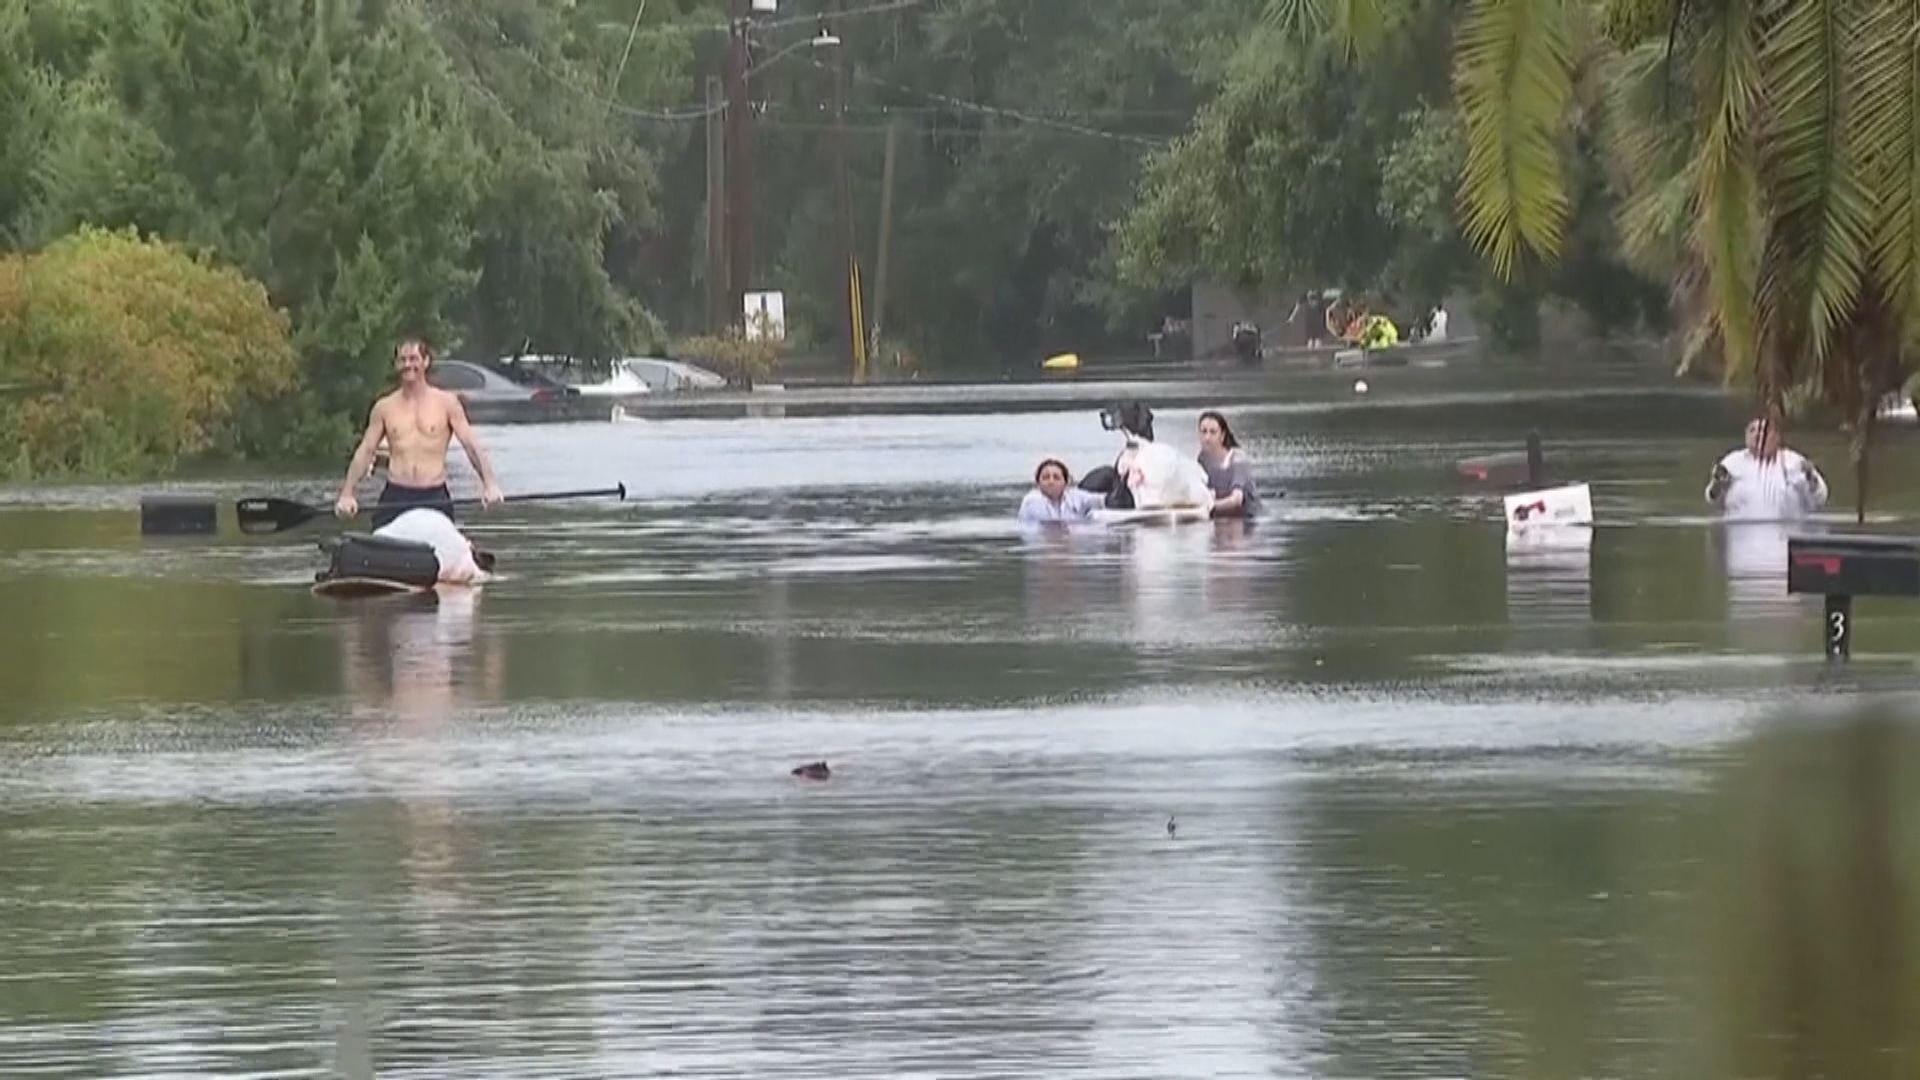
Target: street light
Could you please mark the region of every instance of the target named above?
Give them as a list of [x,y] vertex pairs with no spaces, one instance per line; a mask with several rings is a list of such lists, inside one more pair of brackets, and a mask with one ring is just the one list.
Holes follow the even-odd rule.
[[840,257],[838,271],[841,340],[854,382],[863,383],[866,376],[866,345],[860,280],[856,259],[848,160],[848,134],[846,126],[846,103],[847,93],[846,50],[841,47],[841,40],[824,20],[813,42],[815,47],[833,47],[834,175],[836,226],[840,243]]

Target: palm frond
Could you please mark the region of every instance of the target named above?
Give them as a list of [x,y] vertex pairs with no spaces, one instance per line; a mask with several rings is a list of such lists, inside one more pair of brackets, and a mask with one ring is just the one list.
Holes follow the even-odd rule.
[[1825,400],[1856,423],[1863,413],[1871,413],[1881,397],[1898,386],[1898,330],[1891,305],[1879,289],[1868,285],[1857,299],[1845,324],[1835,329],[1830,341],[1828,360],[1817,373],[1809,373],[1820,382]]
[[1339,0],[1338,7],[1340,17],[1336,24],[1336,31],[1342,35],[1342,40],[1350,56],[1369,54],[1382,43],[1387,33],[1388,13],[1383,0]]
[[1601,33],[1618,48],[1631,49],[1647,42],[1654,37],[1667,38],[1682,5],[1680,0],[1610,0],[1600,5],[1597,20]]
[[1370,54],[1384,39],[1387,19],[1386,0],[1269,0],[1266,10],[1266,19],[1296,40],[1304,41],[1321,34],[1329,34],[1345,55],[1352,58]]
[[1861,171],[1858,125],[1847,120],[1847,44],[1858,31],[1848,0],[1783,0],[1761,48],[1772,114],[1762,161],[1770,224],[1760,283],[1764,388],[1775,389],[1790,384],[1803,354],[1817,367],[1825,361],[1835,331],[1857,301],[1869,253],[1873,212]]
[[1473,0],[1457,40],[1456,88],[1467,131],[1468,148],[1461,189],[1465,233],[1474,246],[1490,259],[1498,276],[1510,280],[1524,250],[1549,259],[1558,254],[1569,207],[1558,139],[1573,85],[1563,0]]
[[1761,238],[1758,183],[1753,147],[1761,95],[1760,48],[1755,0],[1725,0],[1705,12],[1698,29],[1695,68],[1699,105],[1699,142],[1691,169],[1696,203],[1692,244],[1700,254],[1707,279],[1703,289],[1711,308],[1729,380],[1752,372],[1757,352],[1755,309]]
[[1670,303],[1682,333],[1682,347],[1676,373],[1685,375],[1694,371],[1705,357],[1714,354],[1725,355],[1719,339],[1720,328],[1713,311],[1708,278],[1704,264],[1696,255],[1684,256],[1681,266],[1674,276],[1670,292]]
[[1875,212],[1869,266],[1872,283],[1886,298],[1895,325],[1912,326],[1920,322],[1920,0],[1895,0],[1875,5],[1863,18],[1853,73],[1852,115],[1858,124],[1858,144],[1867,156],[1866,170]]
[[1630,266],[1654,278],[1668,276],[1686,248],[1686,235],[1694,217],[1692,210],[1692,187],[1689,176],[1679,175],[1645,182],[1623,201],[1616,215],[1622,252]]
[[1269,0],[1265,14],[1268,21],[1279,27],[1298,40],[1305,40],[1331,29],[1330,5],[1338,0]]
[[1645,42],[1605,61],[1600,74],[1604,87],[1605,123],[1601,126],[1608,150],[1602,162],[1612,186],[1623,195],[1617,219],[1623,251],[1635,265],[1656,276],[1668,276],[1676,266],[1695,218],[1692,205],[1694,130],[1687,116],[1668,109],[1671,83],[1668,52],[1663,42]]

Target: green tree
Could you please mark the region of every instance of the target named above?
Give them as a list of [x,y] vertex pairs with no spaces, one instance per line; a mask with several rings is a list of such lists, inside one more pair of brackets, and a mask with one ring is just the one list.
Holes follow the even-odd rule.
[[656,139],[636,132],[634,122],[654,101],[683,99],[690,91],[694,14],[675,13],[659,23],[630,22],[631,4],[532,5],[512,0],[431,3],[433,34],[445,49],[486,158],[475,222],[473,261],[479,276],[461,309],[466,342],[483,357],[518,352],[525,346],[582,358],[605,358],[651,344],[663,336],[658,320],[637,298],[652,288],[643,273],[618,265],[611,252],[643,244],[660,221]]
[[[1143,333],[1158,321],[1155,296],[1117,285],[1105,264],[1107,222],[1125,207],[1146,153],[1178,132],[1224,68],[1234,37],[1259,9],[1259,0],[1205,0],[1184,6],[1139,0],[1090,5],[1038,0],[944,0],[923,7],[843,19],[834,25],[847,50],[854,227],[869,296],[877,289],[878,223],[886,128],[900,124],[884,325],[888,334],[936,366],[1031,369],[1039,357],[1057,349],[1143,348]],[[840,272],[832,190],[831,53],[803,44],[818,28],[810,19],[756,30],[755,63],[773,60],[753,76],[756,117],[756,260],[760,280],[787,291],[789,325],[815,345],[833,340]],[[679,208],[663,250],[701,258],[702,139],[694,125],[672,169],[670,204]],[[684,274],[680,282],[661,280],[684,324],[699,320],[701,277]]]
[[0,426],[18,439],[8,471],[20,477],[67,473],[130,474],[163,471],[186,457],[231,445],[238,419],[285,390],[293,382],[295,367],[286,314],[272,308],[263,285],[176,246],[141,238],[133,233],[86,229],[33,255],[0,258],[0,381],[19,383],[27,392],[0,399]]
[[609,244],[641,245],[658,218],[655,160],[615,93],[683,97],[697,5],[682,5],[669,24],[640,28],[623,18],[616,60],[604,14],[632,5],[481,2],[82,0],[42,3],[0,0],[0,62],[0,119],[21,136],[0,149],[0,235],[32,248],[85,223],[133,226],[216,253],[248,268],[292,314],[304,375],[298,389],[255,426],[256,449],[276,454],[337,450],[387,376],[393,341],[416,332],[485,357],[522,349],[599,356],[647,344],[660,333],[638,296],[649,286],[644,273],[612,271]]
[[1614,122],[1636,210],[1637,240],[1668,261],[1692,331],[1687,358],[1717,363],[1729,379],[1751,380],[1763,408],[1778,415],[1797,397],[1834,409],[1853,427],[1861,518],[1866,504],[1868,453],[1877,403],[1910,374],[1920,322],[1920,54],[1920,9],[1888,0],[1842,4],[1801,0],[1764,6],[1744,2],[1714,7],[1613,0],[1605,25],[1619,74]]
[[[1640,257],[1667,261],[1690,333],[1687,354],[1717,358],[1728,378],[1751,380],[1763,408],[1778,415],[1795,392],[1806,392],[1850,419],[1864,516],[1867,454],[1876,403],[1904,377],[1920,327],[1920,48],[1920,10],[1902,0],[1728,0],[1470,0],[1455,45],[1455,82],[1470,144],[1460,188],[1467,234],[1504,279],[1532,260],[1554,261],[1563,254],[1572,194],[1563,135],[1585,60],[1598,54],[1614,90],[1607,121],[1622,167],[1615,177],[1630,197],[1624,216]],[[1275,0],[1274,18],[1297,27],[1319,26],[1356,54],[1377,47],[1379,0]]]
[[464,129],[445,65],[410,6],[341,2],[323,4],[102,0],[96,42],[83,72],[85,108],[43,159],[44,199],[30,219],[36,240],[79,224],[130,225],[218,253],[249,269],[292,314],[305,377],[299,392],[254,430],[265,450],[283,453],[334,447],[385,376],[393,339],[412,331],[447,337],[450,308],[475,278],[466,265],[481,153]]
[[[1457,13],[1452,3],[1424,2],[1404,5],[1321,4],[1277,5],[1240,48],[1220,94],[1200,109],[1190,133],[1149,165],[1135,204],[1115,229],[1119,271],[1129,282],[1169,286],[1211,276],[1243,285],[1319,284],[1383,296],[1411,315],[1457,289],[1469,291],[1495,339],[1515,348],[1531,345],[1538,332],[1537,305],[1551,295],[1572,301],[1603,331],[1664,321],[1663,295],[1626,261],[1613,226],[1613,193],[1604,182],[1594,116],[1576,110],[1566,118],[1574,187],[1563,213],[1579,239],[1564,268],[1530,266],[1498,275],[1475,256],[1471,221],[1457,213],[1460,175],[1485,166],[1475,151],[1476,118],[1461,107],[1449,67]],[[1285,24],[1305,18],[1335,31],[1300,41]]]

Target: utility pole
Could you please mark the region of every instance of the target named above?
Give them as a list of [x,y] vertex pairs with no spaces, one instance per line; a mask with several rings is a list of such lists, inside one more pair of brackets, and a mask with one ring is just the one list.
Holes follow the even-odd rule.
[[[838,273],[840,279],[841,339],[854,383],[865,382],[866,337],[858,319],[859,301],[848,160],[848,134],[846,126],[846,44],[829,21],[824,32],[840,40],[833,46],[834,182],[840,255]],[[842,0],[834,0],[833,10],[837,15],[842,8]]]
[[900,122],[897,113],[889,122],[886,138],[883,171],[875,291],[869,353],[879,349],[885,315],[885,304],[887,292],[896,156]]
[[725,325],[744,327],[744,296],[749,291],[753,269],[751,104],[749,100],[747,79],[748,63],[747,40],[750,0],[729,0],[729,46],[727,60],[726,152],[723,166],[726,192],[725,238],[727,279]]
[[728,298],[731,281],[727,244],[726,219],[728,190],[725,184],[725,135],[722,79],[710,75],[706,80],[706,254],[706,289],[707,329],[710,334],[718,334],[727,326]]

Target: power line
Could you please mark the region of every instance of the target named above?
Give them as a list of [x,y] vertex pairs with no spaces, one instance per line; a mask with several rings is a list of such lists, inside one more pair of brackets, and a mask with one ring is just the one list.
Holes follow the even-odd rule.
[[[932,91],[918,89],[856,72],[855,77],[865,82],[944,103],[958,109],[1006,118],[1092,137],[1099,137],[1157,147],[1163,144],[1163,140],[1127,133],[1095,128],[1067,121],[1049,119],[1015,110],[962,99]],[[818,60],[807,58],[815,67],[823,67]]]
[[[1087,137],[1100,138],[1158,147],[1173,136],[1136,134],[1093,127],[1055,116],[997,106],[905,85],[856,71],[853,77],[867,83],[939,102],[948,108],[989,115]],[[499,44],[557,83],[579,95],[630,118],[659,123],[696,123],[725,110],[726,106],[700,103],[662,109],[649,109],[632,106],[605,95],[548,66],[530,50],[501,34]],[[1191,113],[1173,110],[1140,110],[1116,108],[1075,110],[1073,115],[1098,115],[1118,118],[1186,116]],[[836,14],[834,18],[899,10],[925,4],[928,0],[893,0]],[[936,113],[942,110],[906,106],[880,106],[848,111],[865,112]],[[820,16],[799,16],[754,24],[766,28],[816,22]],[[799,42],[780,50],[748,71],[753,75],[807,42]],[[807,57],[808,64],[826,71],[827,66],[816,58]],[[761,108],[773,107],[774,103],[765,103]]]
[[757,29],[772,29],[787,26],[816,23],[830,16],[835,21],[860,16],[890,12],[924,5],[928,0],[890,0],[890,2],[829,13],[825,12],[810,15],[798,16],[755,22],[753,26]]
[[[922,126],[922,130],[930,131],[942,138],[967,139],[1028,139],[1036,137],[1030,129],[1000,128],[935,128]],[[762,119],[756,126],[767,129],[805,131],[831,131],[836,129],[830,122],[817,122]],[[866,135],[884,135],[890,128],[885,124],[848,124],[846,130],[851,133]],[[1085,131],[1064,130],[1059,135],[1115,141],[1113,134],[1091,130]],[[1179,135],[1162,135],[1158,136],[1138,136],[1128,140],[1163,146],[1175,140]]]
[[[1114,108],[1076,108],[1052,110],[1023,109],[1025,115],[1052,120],[1072,120],[1083,117],[1147,118],[1188,120],[1196,114],[1190,109],[1134,109],[1118,107]],[[925,106],[883,104],[866,106],[848,106],[847,113],[886,116],[936,116],[949,114],[954,110],[949,106]],[[787,102],[767,102],[765,109],[784,111],[795,107]],[[816,107],[823,112],[827,107],[823,104]]]
[[724,106],[708,106],[704,104],[659,110],[638,108],[605,96],[593,88],[583,86],[568,76],[550,68],[530,51],[509,41],[502,34],[501,45],[556,82],[572,90],[583,98],[587,98],[629,117],[664,122],[697,122],[721,110]]

